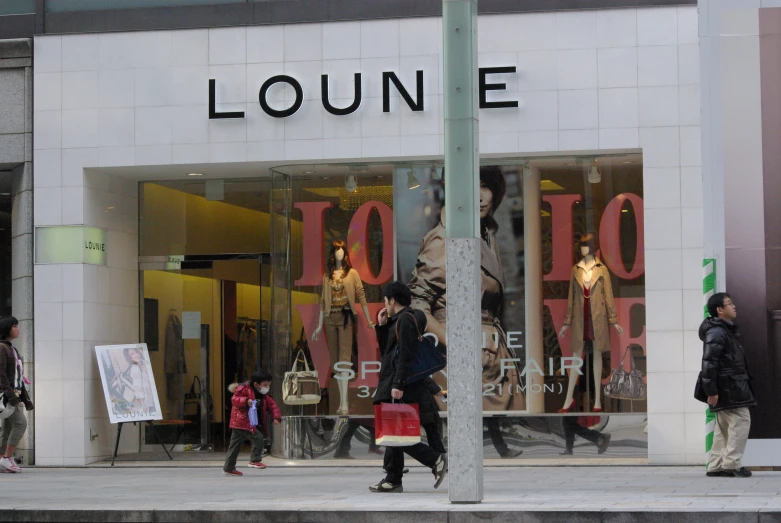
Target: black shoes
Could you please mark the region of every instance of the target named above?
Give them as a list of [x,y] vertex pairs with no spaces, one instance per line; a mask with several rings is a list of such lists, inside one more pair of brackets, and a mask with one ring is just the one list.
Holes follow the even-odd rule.
[[369,489],[371,492],[380,493],[399,493],[403,492],[403,487],[401,483],[397,484],[393,484],[385,480],[383,480],[375,485],[370,486]]
[[710,471],[706,472],[706,477],[728,477],[743,478],[747,478],[752,476],[752,472],[748,470],[744,467],[737,469],[726,469],[715,471]]
[[573,449],[566,449],[559,454],[560,455],[573,455]]
[[742,468],[730,470],[725,468],[722,472],[726,477],[745,478],[752,476],[752,472],[748,471],[745,467],[740,467]]
[[441,484],[448,470],[448,462],[446,454],[441,454],[439,459],[436,463],[432,468],[432,472],[435,478],[434,489],[438,488]]
[[598,454],[603,454],[607,449],[610,443],[611,438],[611,434],[604,434],[600,436],[600,437],[597,443],[598,450]]

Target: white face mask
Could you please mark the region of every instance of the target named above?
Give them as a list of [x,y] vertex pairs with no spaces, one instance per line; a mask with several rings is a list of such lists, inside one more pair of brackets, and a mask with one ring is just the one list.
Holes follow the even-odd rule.
[[263,387],[259,389],[257,389],[260,393],[265,395],[266,394],[269,392],[269,387]]

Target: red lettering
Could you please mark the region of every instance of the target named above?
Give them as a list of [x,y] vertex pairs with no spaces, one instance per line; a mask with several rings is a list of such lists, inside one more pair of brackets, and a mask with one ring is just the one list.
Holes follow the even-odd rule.
[[573,205],[583,198],[578,194],[566,194],[562,195],[546,195],[541,199],[551,205],[552,229],[552,267],[550,273],[544,275],[543,281],[565,281],[570,279],[571,268],[573,263],[574,248],[573,227]]
[[[332,359],[324,331],[319,335],[317,340],[312,340],[312,336],[317,327],[319,320],[320,308],[319,304],[304,304],[295,306],[301,317],[313,364],[318,373],[318,378],[321,388],[328,388],[336,359]],[[356,330],[358,350],[358,363],[352,368],[356,373],[356,378],[350,381],[350,388],[356,388],[360,386],[377,387],[379,374],[370,372],[363,380],[360,375],[361,363],[365,361],[380,361],[378,342],[374,330],[369,327],[361,311],[356,319]],[[384,303],[368,303],[371,318],[375,318],[380,309],[384,307]],[[335,357],[338,351],[334,350]]]
[[[644,273],[644,210],[642,198],[632,193],[623,193],[612,199],[606,207],[601,219],[599,231],[602,259],[612,272],[620,278],[629,280],[637,278]],[[637,244],[634,264],[631,271],[627,271],[621,251],[621,235],[620,226],[622,210],[626,201],[632,204],[636,219],[636,240]]]
[[[371,285],[380,285],[392,279],[394,267],[394,250],[393,211],[384,203],[377,201],[370,201],[358,208],[351,221],[347,237],[347,243],[353,268],[355,268],[364,282]],[[369,220],[371,213],[375,208],[379,215],[382,226],[383,239],[381,264],[379,274],[375,276],[372,272],[369,262],[369,243],[368,236]]]
[[294,282],[294,286],[317,286],[322,285],[323,273],[325,269],[325,256],[323,251],[324,237],[324,220],[323,215],[326,210],[334,205],[330,202],[298,202],[293,205],[302,212],[303,232],[303,275]]

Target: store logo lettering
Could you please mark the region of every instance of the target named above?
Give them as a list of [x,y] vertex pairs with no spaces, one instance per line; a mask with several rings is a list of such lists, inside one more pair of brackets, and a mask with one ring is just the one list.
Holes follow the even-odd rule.
[[106,248],[105,244],[104,243],[100,243],[90,242],[85,241],[85,249],[88,250],[96,251],[105,252]]
[[[266,80],[261,86],[258,96],[260,106],[265,113],[274,118],[285,118],[294,115],[301,107],[305,98],[303,89],[299,81],[288,75],[276,75]],[[392,84],[404,101],[413,112],[424,112],[424,71],[418,70],[416,74],[415,97],[413,98],[395,72],[382,72],[383,113],[391,112],[390,92]],[[506,90],[506,83],[488,83],[488,75],[505,74],[512,74],[516,72],[516,66],[479,68],[479,109],[504,108],[518,108],[518,101],[487,101],[487,91],[499,91]],[[330,100],[329,75],[325,74],[321,75],[321,91],[323,108],[331,114],[341,116],[352,114],[358,110],[362,101],[362,73],[355,73],[353,101],[349,106],[341,108],[333,106]],[[296,96],[293,102],[287,109],[273,109],[268,103],[268,92],[275,84],[286,84],[293,88]],[[216,79],[209,79],[209,119],[230,119],[245,118],[245,111],[221,112],[216,111]]]

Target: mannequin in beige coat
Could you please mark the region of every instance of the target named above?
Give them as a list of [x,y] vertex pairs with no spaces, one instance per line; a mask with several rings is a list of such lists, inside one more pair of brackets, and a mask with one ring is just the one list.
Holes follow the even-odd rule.
[[[571,326],[572,330],[572,349],[574,356],[582,358],[584,342],[591,341],[593,345],[593,374],[595,398],[593,412],[601,412],[602,352],[610,352],[609,326],[613,326],[619,334],[623,334],[623,329],[618,325],[610,276],[608,269],[594,254],[594,236],[589,234],[580,238],[580,251],[584,258],[572,268],[568,298],[568,305],[563,327],[558,335],[563,338]],[[563,407],[559,412],[569,412],[574,404],[573,395],[580,369],[570,369],[567,395]],[[588,299],[589,313],[584,309]]]
[[[357,313],[355,304],[360,304],[368,325],[374,327],[369,311],[361,278],[356,270],[351,267],[345,242],[336,239],[332,244],[328,264],[328,269],[324,275],[320,306],[319,323],[311,339],[316,340],[325,328],[326,340],[334,362],[351,362],[354,333],[354,319]],[[340,395],[340,402],[337,415],[349,415],[348,388],[349,372],[341,372],[335,375]]]

